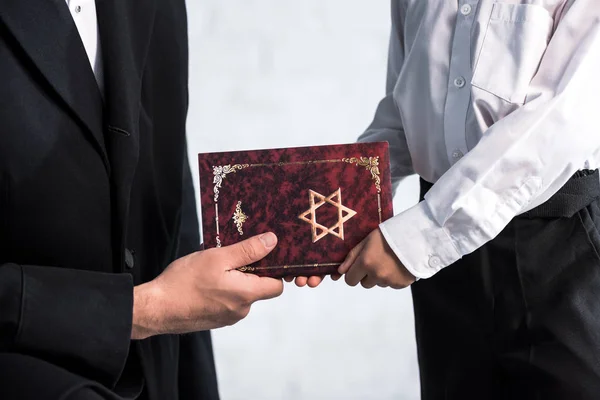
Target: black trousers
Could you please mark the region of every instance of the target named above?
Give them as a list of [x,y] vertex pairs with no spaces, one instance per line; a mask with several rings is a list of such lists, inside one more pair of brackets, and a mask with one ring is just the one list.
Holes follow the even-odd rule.
[[[429,279],[416,282],[412,287],[423,400],[453,399],[534,399],[553,400],[600,399],[600,187],[598,171],[580,171],[547,202],[525,214],[517,217],[492,241]],[[428,182],[421,181],[421,199],[431,186]]]

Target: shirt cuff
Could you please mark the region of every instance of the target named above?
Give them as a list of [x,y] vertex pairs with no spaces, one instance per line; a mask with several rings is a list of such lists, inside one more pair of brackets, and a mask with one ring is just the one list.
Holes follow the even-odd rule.
[[438,272],[461,258],[461,256],[452,240],[444,228],[440,226],[434,218],[426,202],[422,201],[415,206],[381,224],[380,229],[387,242],[398,258],[406,268],[410,272],[418,279],[430,278]]

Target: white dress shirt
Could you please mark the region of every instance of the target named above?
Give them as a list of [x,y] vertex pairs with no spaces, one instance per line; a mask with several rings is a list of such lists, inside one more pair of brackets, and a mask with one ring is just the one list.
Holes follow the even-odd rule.
[[82,41],[93,71],[101,91],[103,93],[104,83],[102,65],[102,58],[95,2],[95,0],[65,0],[68,6]]
[[516,216],[545,202],[579,169],[599,167],[600,157],[600,0],[393,0],[392,32],[390,46],[387,95],[379,105],[373,122],[359,141],[389,141],[395,187],[401,178],[415,172],[434,185],[422,202],[382,224],[381,229],[390,246],[409,271],[419,278],[428,278],[493,239]]

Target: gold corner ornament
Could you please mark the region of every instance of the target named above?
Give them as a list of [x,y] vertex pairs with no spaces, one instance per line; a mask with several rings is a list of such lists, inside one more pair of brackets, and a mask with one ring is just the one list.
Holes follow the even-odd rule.
[[243,235],[243,229],[242,231],[243,224],[247,221],[248,217],[241,209],[242,203],[241,201],[238,201],[233,218],[232,218],[237,228],[240,235]]
[[213,166],[213,172],[214,176],[213,183],[215,184],[214,189],[214,201],[218,202],[219,195],[219,191],[222,185],[223,181],[229,173],[234,173],[238,170],[249,167],[249,164],[237,164],[235,165]]
[[[310,224],[312,231],[312,239],[313,243],[318,241],[329,234],[330,234],[344,240],[344,223],[356,215],[358,213],[342,204],[341,189],[339,188],[334,192],[326,197],[312,190],[309,190],[309,200],[310,208],[306,211],[300,214],[298,218]],[[338,214],[338,218],[337,223],[330,227],[323,226],[317,222],[316,212],[318,208],[326,204],[330,204],[337,208]],[[316,197],[319,202],[314,202]],[[337,198],[337,201],[333,200]],[[344,216],[344,212],[347,214]],[[321,233],[318,232],[320,229]]]
[[381,183],[379,167],[379,157],[377,157],[343,158],[342,161],[348,163],[363,167],[371,173],[373,181],[375,182],[375,186],[377,190],[377,193],[381,193]]
[[219,217],[218,202],[220,191],[223,181],[229,173],[234,173],[239,170],[249,167],[249,164],[234,164],[236,165],[213,166],[213,171],[214,177],[213,181],[214,187],[215,214],[216,236],[216,247],[218,248],[223,247],[219,236]]

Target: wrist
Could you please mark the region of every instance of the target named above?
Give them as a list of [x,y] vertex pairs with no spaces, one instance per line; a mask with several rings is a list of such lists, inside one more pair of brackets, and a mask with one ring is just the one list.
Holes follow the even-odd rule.
[[161,333],[162,317],[161,301],[159,299],[159,293],[151,282],[134,287],[134,295],[131,340],[141,340]]

